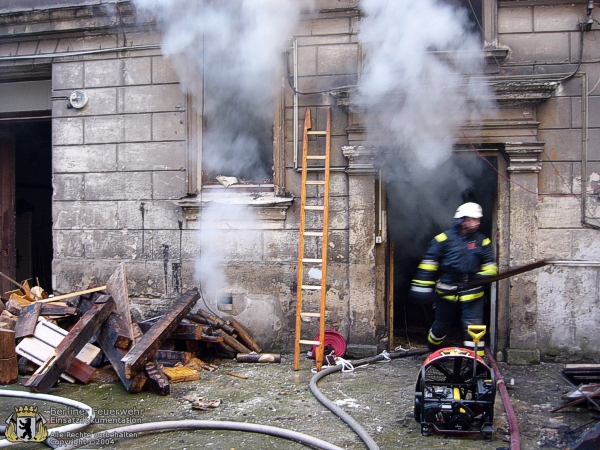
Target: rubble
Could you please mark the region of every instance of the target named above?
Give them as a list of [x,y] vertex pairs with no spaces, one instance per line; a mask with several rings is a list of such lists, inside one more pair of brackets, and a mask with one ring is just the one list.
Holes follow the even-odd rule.
[[20,284],[11,279],[19,288],[4,294],[8,307],[0,312],[0,328],[13,344],[13,355],[0,355],[0,359],[13,361],[14,375],[4,377],[5,384],[17,382],[16,372],[20,366],[22,375],[31,375],[23,384],[32,391],[46,393],[59,381],[87,384],[93,377],[97,368],[109,364],[127,392],[138,393],[148,386],[160,395],[170,395],[170,383],[199,380],[202,371],[215,371],[216,367],[199,359],[205,351],[232,359],[237,357],[246,362],[280,362],[280,356],[275,354],[261,354],[262,350],[240,323],[233,319],[225,320],[200,308],[191,313],[201,295],[198,288],[190,289],[174,301],[168,313],[139,323],[132,322],[128,297],[125,266],[122,262],[104,285],[58,296],[50,296],[39,286],[30,289],[27,283]]

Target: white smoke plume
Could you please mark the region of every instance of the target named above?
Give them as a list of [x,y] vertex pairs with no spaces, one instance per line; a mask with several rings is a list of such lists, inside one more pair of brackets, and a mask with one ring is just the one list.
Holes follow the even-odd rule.
[[153,13],[161,25],[164,37],[162,44],[163,53],[173,59],[184,88],[193,96],[196,110],[204,116],[203,149],[203,169],[213,178],[218,175],[231,175],[258,181],[272,178],[272,129],[275,99],[278,94],[283,64],[283,53],[292,34],[302,8],[308,2],[300,0],[135,0],[136,5]]
[[[193,99],[195,111],[203,117],[202,148],[202,170],[212,182],[217,175],[232,176],[247,180],[259,181],[272,180],[274,103],[281,89],[281,78],[284,68],[284,53],[288,46],[303,7],[307,7],[310,0],[134,0],[137,7],[154,14],[163,34],[162,51],[171,61],[180,78],[182,88]],[[239,206],[228,208],[216,199],[213,206],[203,207],[198,237],[201,249],[196,266],[196,276],[209,300],[214,302],[220,291],[232,288],[223,268],[234,255],[235,241],[250,251],[257,243],[251,242],[252,233],[247,233],[243,242],[239,243],[240,235],[239,227],[254,228],[252,208]],[[213,200],[219,190],[213,189]]]
[[484,66],[484,55],[481,35],[476,33],[468,17],[469,2],[458,0],[361,0],[361,7],[365,15],[360,24],[359,40],[363,46],[364,64],[357,91],[357,103],[364,116],[368,144],[380,148],[380,164],[387,182],[388,224],[396,250],[396,282],[401,294],[406,292],[415,269],[432,237],[451,226],[454,212],[458,205],[476,196],[484,205],[484,211],[491,206],[490,193],[482,189],[482,179],[492,179],[494,175],[483,161],[477,158],[453,158],[454,146],[461,135],[460,128],[470,121],[477,122],[495,111],[487,85],[477,82]]
[[363,73],[359,83],[358,104],[365,109],[369,139],[373,144],[384,139],[386,147],[427,169],[434,169],[450,157],[460,127],[489,107],[487,90],[484,85],[475,82],[469,74],[476,74],[483,66],[482,38],[470,32],[466,9],[457,6],[458,2],[435,0],[362,0],[361,6],[365,14],[359,35],[365,54]]

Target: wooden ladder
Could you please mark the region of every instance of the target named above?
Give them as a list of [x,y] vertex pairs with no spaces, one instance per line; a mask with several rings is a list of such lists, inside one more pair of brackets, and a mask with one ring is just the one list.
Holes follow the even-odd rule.
[[[324,353],[324,344],[326,307],[328,243],[329,200],[330,186],[331,113],[331,108],[327,108],[326,131],[312,131],[312,123],[310,110],[308,107],[305,114],[303,144],[301,194],[300,217],[300,229],[298,259],[297,286],[296,319],[294,370],[298,370],[300,363],[300,345],[316,345],[315,359],[317,370],[321,370]],[[319,340],[302,340],[302,320],[319,317]],[[320,291],[320,304],[318,312],[303,312],[303,295],[305,291]],[[309,154],[309,139],[310,135],[325,136],[325,150],[324,155]],[[311,237],[317,240],[317,249],[320,248],[320,258],[307,258],[305,254],[305,237]],[[312,268],[321,268],[321,277],[319,285],[311,284],[305,280],[304,268],[305,264]],[[307,222],[307,211],[313,214],[322,214],[322,227],[318,229],[314,228],[309,231],[306,230]],[[317,205],[307,205],[307,189],[308,185],[317,185]],[[316,169],[324,173],[322,180],[308,180],[309,169]],[[309,161],[321,160],[324,165],[309,165]],[[322,191],[318,186],[323,186]],[[322,192],[322,198],[318,193]]]

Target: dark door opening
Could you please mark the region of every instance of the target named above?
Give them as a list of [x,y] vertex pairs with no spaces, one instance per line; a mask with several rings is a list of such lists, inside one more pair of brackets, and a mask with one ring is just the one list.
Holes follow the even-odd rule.
[[[411,280],[432,238],[452,226],[454,212],[460,204],[470,201],[478,203],[482,206],[484,215],[481,220],[480,231],[487,236],[496,244],[494,224],[497,194],[497,157],[489,157],[485,160],[471,153],[467,154],[458,154],[444,163],[434,173],[417,180],[412,172],[400,177],[396,166],[393,178],[386,174],[387,193],[388,230],[390,243],[393,247],[394,263],[394,307],[393,312],[394,346],[425,346],[427,333],[434,319],[434,308],[430,305],[412,304],[408,298]],[[458,322],[453,331],[444,342],[449,345],[463,345]],[[486,293],[488,300],[486,311],[486,322],[489,328],[491,299],[489,286]]]
[[13,213],[9,214],[14,228],[14,248],[11,271],[13,278],[19,282],[27,280],[30,286],[40,285],[47,293],[52,293],[52,260],[53,254],[52,231],[52,167],[51,124],[50,120],[28,121],[15,121],[0,123],[0,135],[5,137],[4,151],[11,154],[14,161],[12,177]]

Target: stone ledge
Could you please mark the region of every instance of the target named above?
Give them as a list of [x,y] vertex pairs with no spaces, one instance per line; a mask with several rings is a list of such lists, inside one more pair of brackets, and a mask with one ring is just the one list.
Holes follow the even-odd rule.
[[540,363],[540,353],[539,349],[518,349],[514,348],[512,349],[507,349],[507,363],[513,365],[532,365]]

